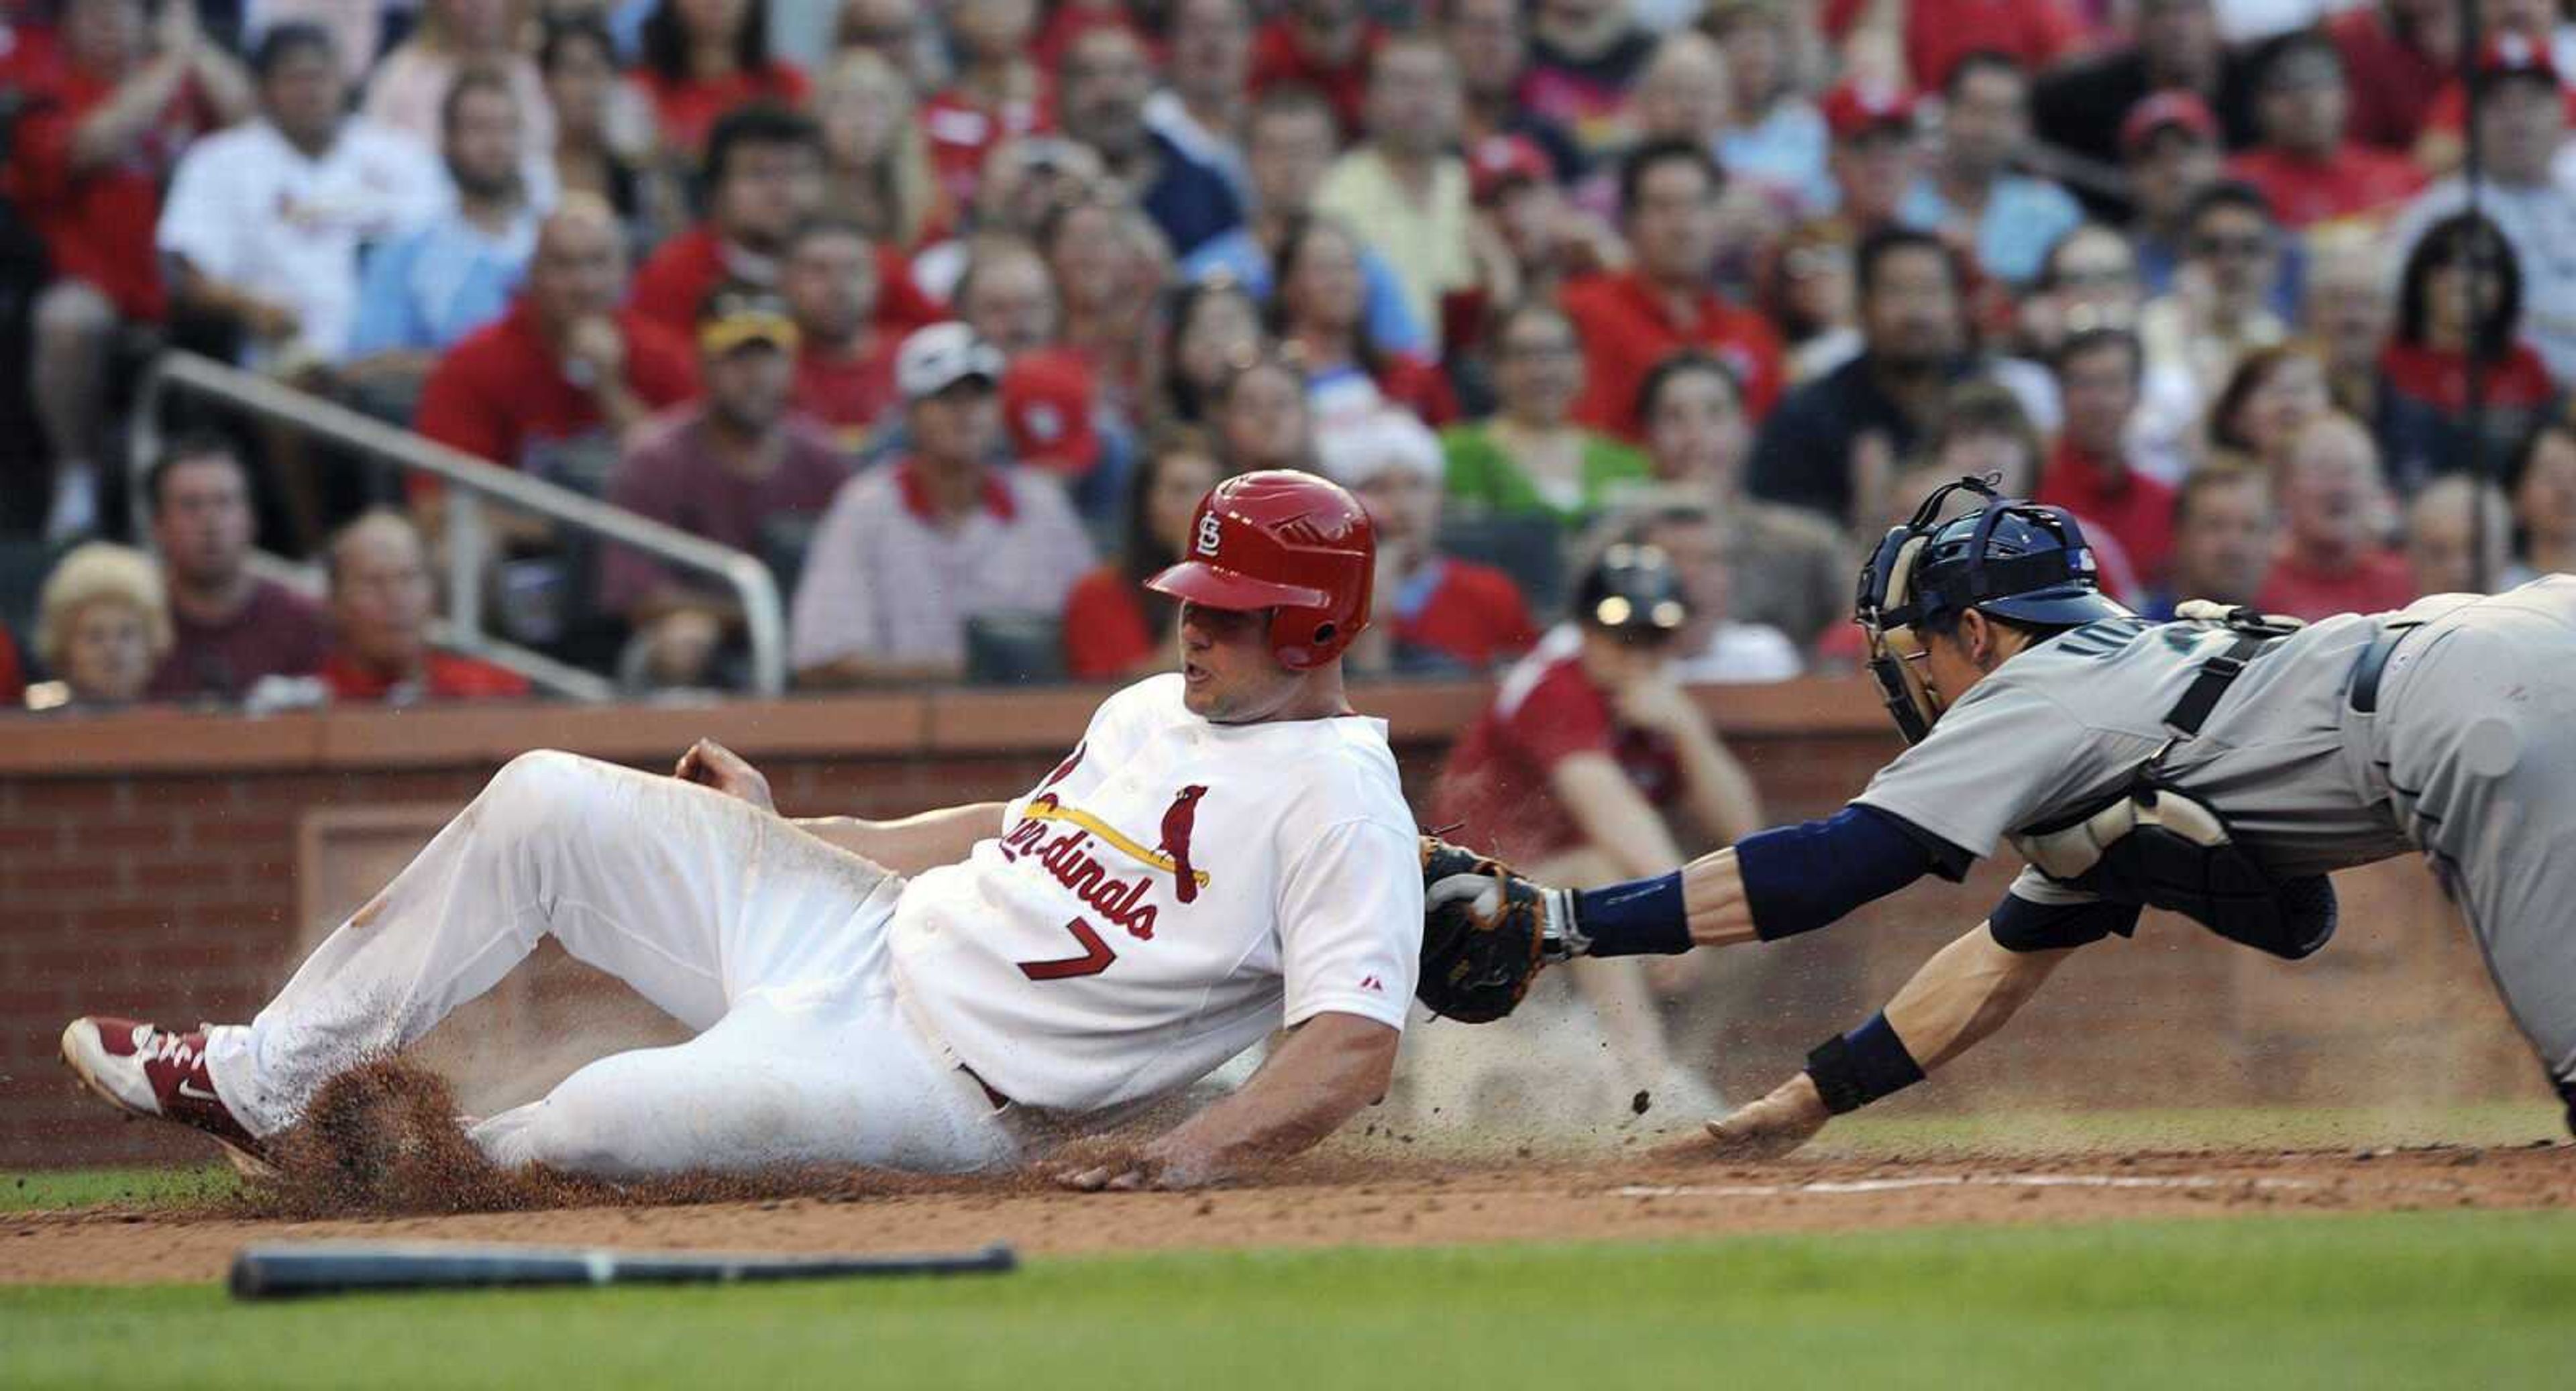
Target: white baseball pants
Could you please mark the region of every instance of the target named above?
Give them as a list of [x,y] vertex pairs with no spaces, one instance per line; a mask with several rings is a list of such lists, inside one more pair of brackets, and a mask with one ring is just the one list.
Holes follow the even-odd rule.
[[331,935],[251,1024],[214,1030],[207,1055],[218,1095],[257,1135],[286,1128],[331,1074],[413,1042],[459,1005],[493,987],[550,932],[572,956],[615,975],[700,1034],[682,1045],[615,1054],[580,1069],[543,1099],[481,1122],[471,1136],[495,1160],[613,1176],[841,1163],[947,1173],[1009,1164],[1019,1150],[980,1085],[912,1023],[898,1001],[885,938],[904,881],[761,810],[703,787],[549,750],[515,758],[385,889]]

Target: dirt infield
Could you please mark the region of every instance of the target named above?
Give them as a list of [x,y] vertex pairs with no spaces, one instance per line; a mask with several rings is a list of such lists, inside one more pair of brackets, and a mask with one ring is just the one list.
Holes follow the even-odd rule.
[[1793,1160],[1734,1168],[1647,1160],[1468,1165],[1345,1157],[1300,1164],[1265,1186],[1189,1194],[1073,1195],[995,1180],[808,1183],[803,1194],[748,1201],[306,1221],[246,1217],[236,1202],[175,1209],[96,1208],[0,1218],[0,1283],[110,1283],[219,1279],[235,1249],[251,1241],[332,1237],[480,1240],[668,1248],[884,1251],[957,1247],[1004,1239],[1035,1255],[1159,1249],[1593,1239],[1652,1241],[1692,1236],[1962,1224],[2044,1224],[2144,1218],[2470,1208],[2528,1209],[2576,1207],[2576,1144],[2510,1149],[2438,1148],[2385,1151],[2220,1151],[1922,1163]]

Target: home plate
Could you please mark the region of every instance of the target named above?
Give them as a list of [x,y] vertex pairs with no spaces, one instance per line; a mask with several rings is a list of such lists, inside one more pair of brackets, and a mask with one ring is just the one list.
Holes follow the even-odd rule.
[[2313,1181],[2278,1178],[2225,1179],[2208,1176],[2152,1176],[2042,1173],[2038,1174],[1999,1174],[1937,1175],[1855,1180],[1823,1180],[1798,1184],[1758,1185],[1631,1185],[1612,1190],[1616,1196],[1647,1198],[1682,1197],[1759,1197],[1810,1194],[1825,1195],[1873,1194],[1920,1189],[1960,1187],[2122,1189],[2191,1189],[2248,1187],[2269,1190],[2311,1189],[2321,1186]]

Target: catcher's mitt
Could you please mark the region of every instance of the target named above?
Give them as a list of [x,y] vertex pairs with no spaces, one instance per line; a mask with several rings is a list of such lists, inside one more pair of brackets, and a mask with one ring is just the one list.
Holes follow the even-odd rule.
[[1416,997],[1436,1014],[1471,1023],[1489,1022],[1511,1014],[1547,962],[1564,959],[1567,951],[1550,924],[1565,920],[1561,891],[1549,890],[1519,875],[1502,863],[1428,836],[1420,841],[1425,887],[1425,926]]

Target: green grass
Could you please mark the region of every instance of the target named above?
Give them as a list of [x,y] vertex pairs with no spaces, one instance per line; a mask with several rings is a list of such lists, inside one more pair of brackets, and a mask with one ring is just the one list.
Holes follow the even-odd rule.
[[227,1164],[193,1168],[144,1168],[0,1172],[0,1212],[70,1208],[107,1204],[150,1207],[182,1203],[195,1204],[237,1192],[239,1180]]
[[0,1288],[0,1380],[12,1386],[644,1386],[1215,1387],[1547,1388],[1556,1391],[1645,1386],[2299,1387],[2564,1385],[2576,1344],[2576,1217],[2522,1213],[2447,1213],[1745,1238],[1690,1243],[1186,1254],[1046,1261],[1003,1279],[759,1287],[388,1296],[241,1307],[210,1287]]

